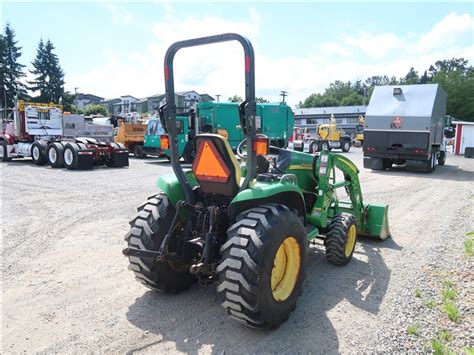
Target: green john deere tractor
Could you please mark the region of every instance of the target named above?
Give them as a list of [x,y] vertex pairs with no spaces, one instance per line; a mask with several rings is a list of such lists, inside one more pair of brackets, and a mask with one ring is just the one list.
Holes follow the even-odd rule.
[[[325,151],[312,155],[270,146],[267,136],[256,134],[256,118],[254,54],[250,41],[240,35],[229,33],[177,42],[170,46],[165,56],[165,83],[167,104],[160,109],[160,118],[168,134],[171,164],[175,174],[159,177],[157,185],[162,191],[139,207],[126,238],[129,246],[122,251],[129,258],[130,268],[141,283],[154,290],[175,293],[186,289],[198,281],[204,284],[216,283],[223,306],[233,318],[248,326],[260,328],[275,328],[286,320],[293,309],[301,292],[306,270],[306,255],[309,240],[323,238],[328,261],[337,265],[346,265],[352,257],[358,235],[371,236],[384,240],[390,235],[387,217],[388,205],[364,204],[358,178],[358,169],[352,162],[343,156]],[[241,126],[246,137],[237,153],[247,161],[244,167],[239,164],[227,140],[218,134],[197,134],[194,140],[196,156],[191,170],[184,171],[178,160],[176,113],[173,68],[173,59],[178,49],[234,40],[241,44],[245,54],[245,100],[239,107]],[[339,189],[349,196],[347,201],[340,200],[335,192]]]

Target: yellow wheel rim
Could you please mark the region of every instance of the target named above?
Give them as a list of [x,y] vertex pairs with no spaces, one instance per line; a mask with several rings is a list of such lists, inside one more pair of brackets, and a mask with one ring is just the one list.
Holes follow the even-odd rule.
[[355,246],[356,240],[356,226],[353,224],[352,224],[348,232],[347,239],[345,247],[345,256],[348,257],[350,256]]
[[290,297],[295,287],[301,267],[301,255],[300,246],[296,238],[289,236],[280,245],[275,255],[271,278],[271,285],[273,298],[277,301],[280,302],[284,301]]

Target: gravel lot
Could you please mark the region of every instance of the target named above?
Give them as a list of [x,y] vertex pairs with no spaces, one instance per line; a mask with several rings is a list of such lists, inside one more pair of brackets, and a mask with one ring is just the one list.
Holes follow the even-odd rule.
[[[125,244],[123,239],[136,207],[157,191],[155,184],[157,176],[172,171],[168,163],[157,159],[139,160],[130,159],[130,167],[122,169],[99,168],[93,171],[67,171],[35,166],[28,160],[0,164],[2,207],[2,353],[37,352],[81,353],[85,352],[144,353],[169,352],[287,353],[302,352],[324,353],[410,350],[424,352],[431,350],[430,339],[441,330],[450,330],[450,348],[455,351],[474,344],[473,325],[473,261],[463,253],[464,234],[474,230],[474,160],[449,155],[446,166],[437,168],[433,174],[408,172],[401,168],[385,172],[373,172],[362,168],[362,150],[355,149],[346,154],[361,168],[360,178],[366,201],[390,203],[389,216],[392,238],[382,242],[364,239],[359,241],[353,261],[346,267],[331,266],[326,260],[320,244],[311,247],[304,292],[295,311],[284,325],[270,333],[245,328],[228,317],[218,303],[214,287],[196,287],[175,297],[154,293],[136,282],[121,251]],[[446,277],[453,281],[461,314],[459,323],[450,322],[442,311],[440,290]],[[419,335],[408,335],[407,327],[415,323],[420,327]],[[429,298],[437,301],[437,306],[429,309],[424,305]],[[421,291],[420,297],[414,296],[417,288]]]

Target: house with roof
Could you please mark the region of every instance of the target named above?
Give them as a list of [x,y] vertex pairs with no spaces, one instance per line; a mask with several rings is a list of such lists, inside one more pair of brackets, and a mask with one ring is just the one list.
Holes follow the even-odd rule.
[[[196,109],[197,103],[200,102],[205,102],[214,101],[213,97],[207,94],[200,94],[193,90],[189,91],[183,91],[175,93],[175,101],[177,108],[177,113],[187,113],[191,109]],[[157,94],[152,96],[148,97],[148,111],[150,112],[157,111],[159,107],[165,104],[166,102],[165,94]]]
[[87,106],[100,103],[105,99],[96,95],[80,93],[78,93],[75,99],[75,103],[79,109],[85,109]]

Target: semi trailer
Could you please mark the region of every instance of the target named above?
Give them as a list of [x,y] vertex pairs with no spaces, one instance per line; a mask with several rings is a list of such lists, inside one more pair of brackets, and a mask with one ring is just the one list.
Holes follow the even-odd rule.
[[122,144],[110,143],[96,138],[111,138],[112,126],[89,128],[93,126],[77,115],[64,115],[62,105],[27,102],[19,100],[13,113],[13,119],[3,119],[1,123],[0,146],[0,160],[4,162],[17,158],[31,157],[32,161],[37,165],[48,165],[54,168],[65,167],[70,170],[81,169],[89,169],[96,165],[103,164],[110,167],[128,166],[128,151]]
[[363,147],[364,157],[364,168],[375,170],[382,170],[389,169],[394,165],[405,165],[407,169],[418,170],[429,172],[435,170],[436,165],[444,165],[446,158],[446,149],[444,136],[447,94],[438,84],[423,84],[417,85],[382,86],[375,87],[365,117],[364,143]]

